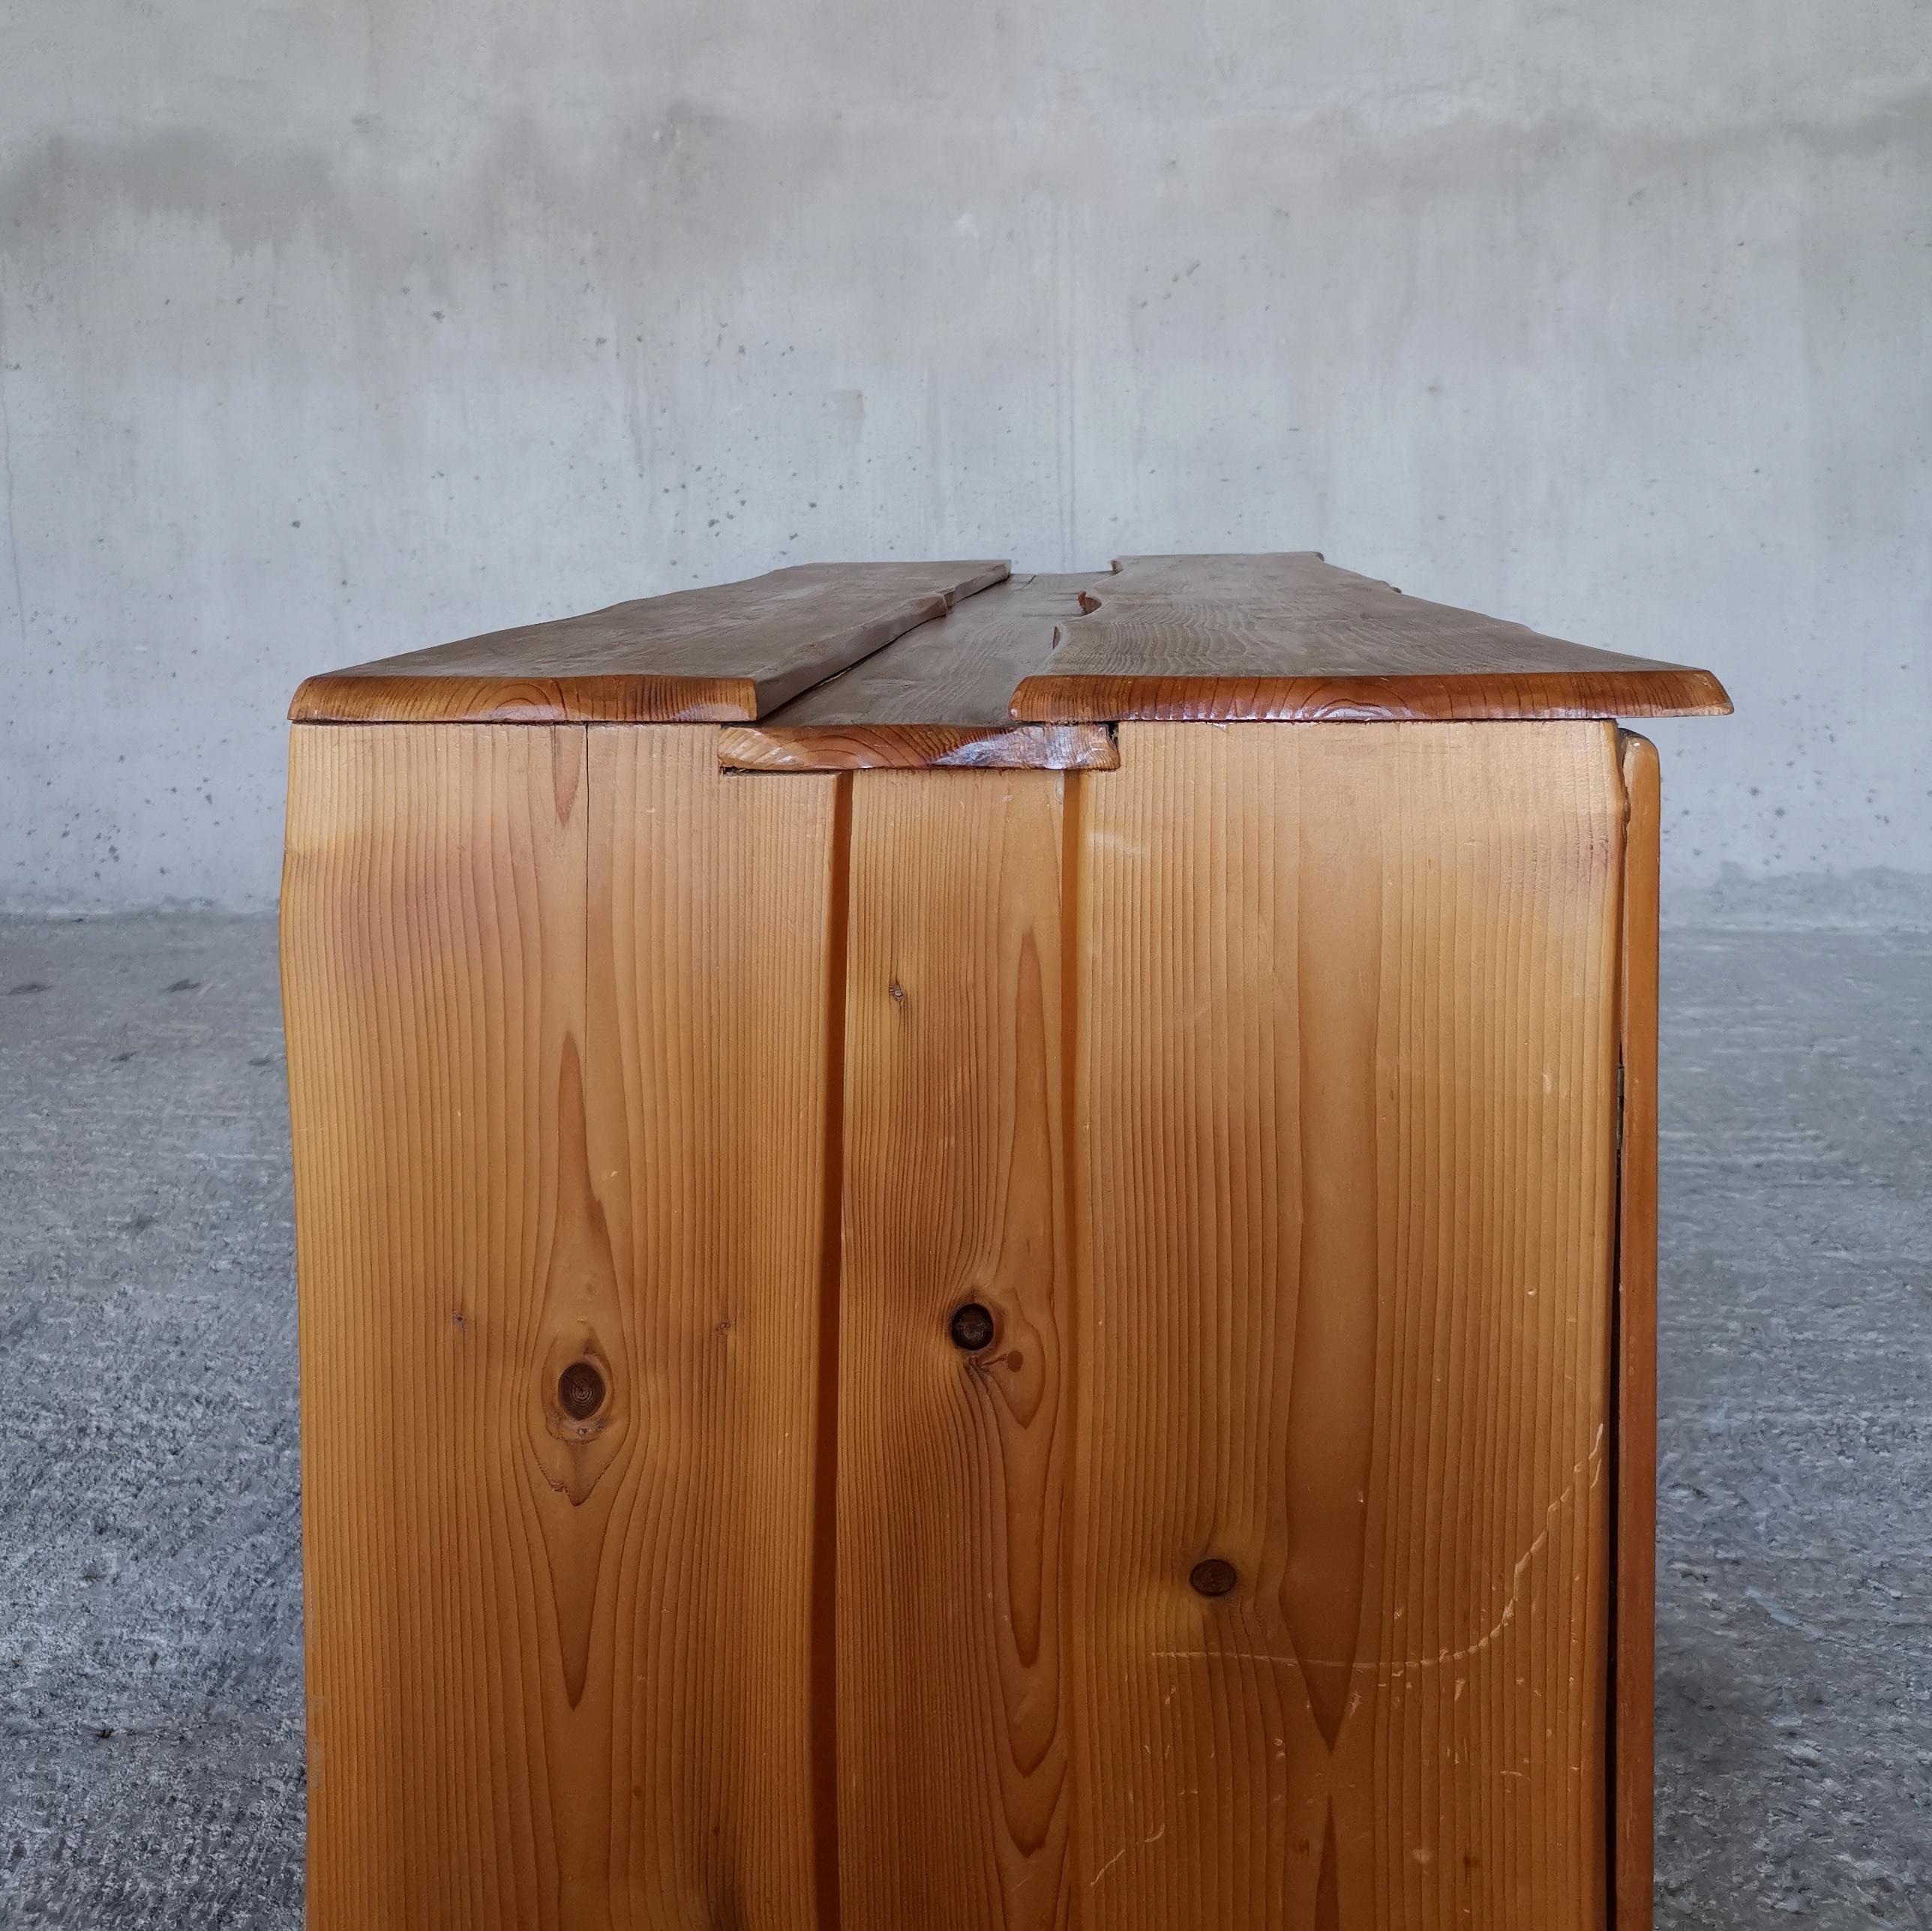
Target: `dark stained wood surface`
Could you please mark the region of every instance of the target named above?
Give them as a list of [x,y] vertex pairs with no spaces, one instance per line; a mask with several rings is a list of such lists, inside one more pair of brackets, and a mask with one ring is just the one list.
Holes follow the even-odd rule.
[[1722,713],[1730,700],[1709,672],[1584,647],[1474,613],[1415,598],[1302,552],[1269,555],[1129,557],[1106,573],[1009,577],[998,562],[800,565],[747,581],[641,600],[559,622],[523,627],[310,678],[296,694],[290,716],[308,722],[711,722],[761,727],[720,749],[729,768],[786,771],[932,767],[1108,769],[1098,740],[1015,732],[1014,725],[1093,725],[1128,721],[1556,719]]
[[1476,719],[1538,719],[1725,713],[1731,706],[1721,685],[1709,672],[1583,647],[1478,613],[1406,596],[1385,583],[1327,565],[1317,553],[1125,558],[1085,594],[1086,614],[1062,621],[1050,667],[1024,676],[1014,693],[1010,715],[1024,721]]
[[1017,576],[980,593],[796,699],[758,724],[721,733],[719,763],[732,769],[787,770],[939,768],[1114,769],[1118,762],[1111,739],[1100,726],[1015,727],[1008,714],[1015,685],[1050,662],[1056,625],[1079,613],[1081,592],[1099,580],[1090,573]]
[[792,566],[754,579],[626,602],[582,616],[497,632],[313,677],[298,690],[290,715],[297,722],[721,722],[757,719],[1008,575],[1004,562],[843,563]]
[[764,721],[772,730],[828,725],[946,725],[1008,727],[1012,690],[1019,682],[1052,666],[1055,627],[1081,616],[1082,593],[1108,580],[1106,572],[1017,575],[957,604],[947,614],[902,636],[893,644],[799,697]]

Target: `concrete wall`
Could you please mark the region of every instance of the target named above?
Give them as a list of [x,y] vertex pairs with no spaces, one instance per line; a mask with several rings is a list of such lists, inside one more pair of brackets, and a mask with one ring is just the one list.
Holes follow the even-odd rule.
[[1932,865],[1932,42],[1922,1],[1208,0],[1207,5],[782,4],[776,0],[0,0],[0,902],[22,907],[266,902],[275,890],[285,699],[304,670],[794,559],[983,553],[1066,569],[1136,549],[1312,547],[1419,594],[1490,609],[1588,642],[1709,662],[1730,682],[1737,720],[1663,728],[1672,876]]

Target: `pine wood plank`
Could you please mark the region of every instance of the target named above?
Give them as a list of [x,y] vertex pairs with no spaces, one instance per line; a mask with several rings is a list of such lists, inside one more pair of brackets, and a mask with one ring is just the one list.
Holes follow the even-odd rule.
[[1405,725],[1184,731],[1123,726],[1120,772],[1085,781],[1077,1108],[1085,1144],[1070,1563],[1075,1891],[1088,1927],[1167,1931],[1254,1923],[1352,1931],[1478,1924],[1496,1931],[1594,1931],[1606,1912],[1607,1437],[1620,787],[1607,727]]
[[812,1685],[821,1516],[820,1339],[835,780],[735,789],[716,772],[709,730],[344,727],[294,733],[284,937],[302,1333],[305,1564],[310,1735],[310,1917],[314,1931],[368,1926],[816,1925],[829,1849],[816,1847],[826,1765]]
[[[1064,1186],[1060,869],[1068,793],[1082,781],[1026,772],[963,781],[936,775],[868,772],[854,780],[847,1042],[845,1254],[842,1306],[838,1631],[844,1931],[901,1931],[904,1926],[1049,1927],[1066,1921],[1070,1805],[1062,1606],[1072,1309]],[[991,1313],[992,1337],[956,1345],[948,1323],[965,1303]]]
[[[308,1915],[312,1927],[556,1922],[562,1846],[547,1786],[559,1605],[537,1575],[549,1417],[524,1372],[521,1332],[566,1235],[551,1204],[556,1177],[580,1162],[581,1123],[560,1103],[584,1025],[583,733],[294,733],[282,931],[300,1286],[304,1576],[309,1731]],[[500,1573],[494,1552],[508,1543],[516,1556]]]
[[1472,612],[1403,595],[1384,583],[1328,565],[1316,552],[1253,555],[1127,557],[1082,595],[1087,614],[1061,622],[1051,664],[1023,677],[1012,695],[1011,717],[1034,721],[1567,718],[1718,713],[1731,708],[1722,687],[1709,672],[1587,648]]
[[636,600],[566,619],[518,627],[312,677],[298,689],[289,715],[299,721],[689,722],[754,720],[1007,576],[1004,562],[828,563],[790,567],[749,580]]
[[1658,1060],[1660,782],[1658,752],[1646,739],[1622,732],[1618,751],[1628,811],[1622,894],[1619,1039],[1621,1083],[1617,1257],[1617,1422],[1616,1462],[1616,1642],[1612,1708],[1613,1868],[1616,1931],[1650,1931],[1653,1920],[1654,1627],[1657,1453]]
[[822,1301],[836,1292],[837,1017],[842,995],[842,812],[834,778],[766,786],[730,781],[717,772],[709,730],[590,731],[592,848],[590,1023],[600,1046],[611,1246],[638,1301],[643,1465],[634,1532],[621,1551],[617,1584],[634,1639],[625,1649],[620,1720],[629,1740],[626,1834],[632,1924],[822,1927],[837,1883],[836,1837],[827,1831],[834,1741],[822,1654],[830,1579],[835,1362],[825,1353]]

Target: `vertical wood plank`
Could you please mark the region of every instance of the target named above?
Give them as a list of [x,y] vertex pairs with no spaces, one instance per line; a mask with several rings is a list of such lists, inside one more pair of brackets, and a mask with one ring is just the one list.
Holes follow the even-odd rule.
[[[1061,1557],[1071,1422],[1068,1363],[1071,1307],[1062,1129],[1061,862],[1068,796],[1082,781],[1048,773],[864,773],[854,779],[847,1039],[846,1260],[842,1295],[839,1598],[841,1822],[844,1931],[1048,1927],[1067,1922],[1068,1764]],[[968,1303],[992,1314],[991,1343],[965,1351],[949,1334],[950,1317]]]
[[1619,1038],[1621,1083],[1617,1287],[1618,1374],[1616,1523],[1616,1647],[1612,1714],[1616,1931],[1650,1931],[1653,1918],[1654,1673],[1657,1453],[1658,1030],[1660,832],[1659,759],[1654,745],[1636,733],[1619,733],[1620,766],[1628,805],[1622,900]]
[[376,1924],[556,1924],[562,1881],[542,1730],[561,1648],[558,1606],[541,1572],[542,1457],[560,1450],[538,1397],[530,1311],[574,1234],[557,1203],[582,1188],[580,1119],[566,1104],[566,1070],[584,1035],[584,732],[304,727],[293,732],[282,943],[296,1195],[302,1394],[304,1575],[309,1736],[308,1922],[319,1931]]
[[797,1927],[820,1924],[817,1900],[835,1885],[836,1843],[820,1839],[814,1796],[830,1739],[815,1737],[814,1598],[831,1471],[820,1465],[820,1405],[833,1398],[819,1348],[826,1167],[836,1143],[826,1020],[844,937],[833,923],[841,865],[835,778],[765,785],[721,775],[708,729],[590,730],[590,1021],[598,1049],[588,1077],[592,1168],[604,1178],[610,1249],[631,1309],[637,1471],[596,1584],[609,1607],[612,1786],[624,1799],[608,1856],[628,1924]]
[[[1078,1288],[1078,1435],[1071,1574],[1076,1891],[1090,1927],[1307,1926],[1334,1931],[1468,1924],[1540,1931],[1600,1926],[1606,1901],[1606,1487],[1619,784],[1604,726],[1124,727],[1120,772],[1088,781],[1080,1075],[1090,1214]],[[1204,1594],[1190,1579],[1204,1562],[1232,1566],[1232,1590]]]
[[716,772],[710,730],[312,727],[296,732],[284,930],[303,1324],[305,1528],[311,1730],[311,1925],[811,1926],[817,1921],[811,1693],[823,1204],[834,779],[735,794]]

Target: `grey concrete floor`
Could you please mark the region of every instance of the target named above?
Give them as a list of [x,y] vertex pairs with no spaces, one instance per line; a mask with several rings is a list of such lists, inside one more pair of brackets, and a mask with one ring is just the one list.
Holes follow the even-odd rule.
[[[299,1922],[303,1825],[297,1451],[290,1205],[272,926],[266,921],[183,915],[77,922],[0,922],[0,1925],[293,1926]],[[1924,930],[1755,930],[1681,928],[1666,940],[1658,1752],[1658,1921],[1664,1927],[1925,1927],[1932,1918],[1932,941]]]

